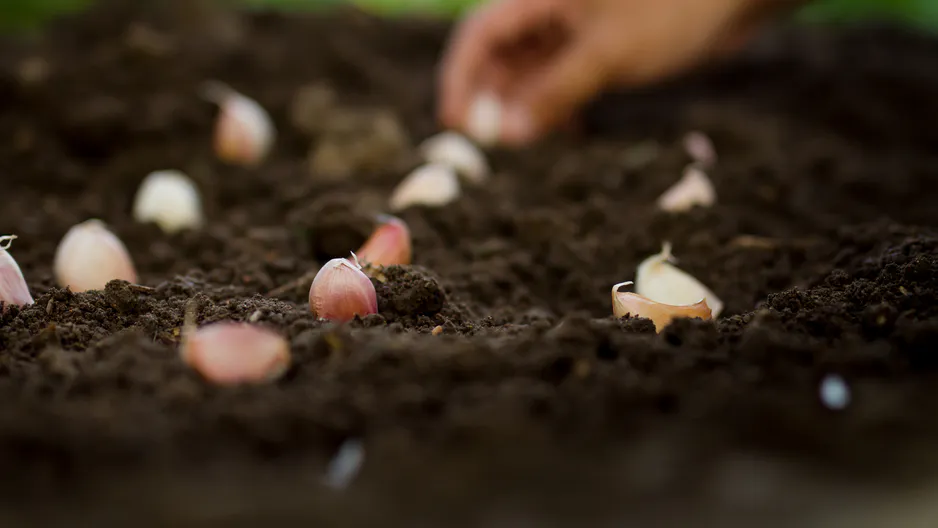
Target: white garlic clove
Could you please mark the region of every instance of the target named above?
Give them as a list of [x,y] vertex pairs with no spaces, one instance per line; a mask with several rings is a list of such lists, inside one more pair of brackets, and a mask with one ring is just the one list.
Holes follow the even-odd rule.
[[15,234],[14,235],[0,236],[0,301],[5,305],[25,306],[34,302],[19,266],[13,257],[8,251],[13,240],[17,238]]
[[672,213],[688,211],[695,206],[708,207],[713,205],[716,200],[716,191],[711,181],[701,169],[690,165],[685,170],[682,178],[660,196],[657,202],[660,209]]
[[441,207],[457,199],[461,193],[458,175],[452,167],[437,163],[431,163],[418,168],[408,175],[397,187],[393,192],[389,200],[390,210],[399,211],[411,206],[418,206]]
[[697,318],[708,320],[712,318],[711,310],[705,300],[701,300],[695,303],[686,305],[670,305],[654,301],[636,293],[619,291],[620,287],[633,284],[631,282],[624,282],[612,286],[612,293],[613,313],[617,319],[625,316],[640,317],[649,319],[655,324],[656,332],[660,333],[673,320],[680,317]]
[[153,172],[144,179],[136,195],[133,210],[133,215],[136,221],[141,223],[154,222],[166,233],[173,233],[182,230],[202,227],[204,220],[200,194],[194,182],[184,174],[178,171],[167,170]]
[[376,291],[371,281],[361,269],[356,256],[352,253],[352,259],[334,259],[326,263],[313,280],[309,294],[310,310],[320,319],[343,322],[352,320],[357,315],[362,317],[378,312]]
[[266,110],[254,100],[221,83],[208,81],[203,87],[203,95],[206,99],[219,105],[220,111],[216,122],[214,136],[214,149],[219,159],[226,163],[250,167],[256,167],[267,157],[275,141],[276,131],[272,119]]
[[74,292],[103,289],[110,280],[123,280],[133,283],[137,282],[137,275],[128,251],[122,242],[100,220],[91,219],[72,227],[59,243],[54,260],[54,273],[58,284],[63,287],[68,287]]
[[685,135],[683,141],[684,149],[693,160],[704,167],[711,167],[717,163],[717,154],[714,146],[710,138],[700,131],[692,131]]
[[724,305],[720,299],[710,290],[694,277],[670,263],[673,258],[671,252],[671,243],[664,242],[662,252],[646,259],[638,266],[635,283],[635,290],[637,294],[657,302],[677,306],[692,305],[704,298],[712,311],[713,318],[719,317]]
[[426,140],[420,145],[419,149],[424,159],[430,163],[437,163],[453,167],[458,173],[471,183],[476,184],[482,184],[487,180],[490,173],[490,169],[483,152],[464,136],[455,132],[443,132]]
[[180,353],[185,362],[209,381],[221,385],[230,385],[250,383],[262,383],[277,379],[288,369],[290,362],[290,346],[286,339],[272,331],[246,323],[226,322],[219,322],[202,327],[185,336]]
[[466,133],[476,141],[485,146],[491,146],[496,144],[501,140],[502,118],[503,110],[501,101],[495,93],[486,91],[477,95],[470,106],[467,117],[466,128]]

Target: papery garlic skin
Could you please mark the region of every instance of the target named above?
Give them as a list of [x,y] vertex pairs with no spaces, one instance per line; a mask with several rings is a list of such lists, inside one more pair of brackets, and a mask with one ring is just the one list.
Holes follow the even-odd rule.
[[493,92],[486,91],[477,95],[470,106],[466,120],[466,133],[481,145],[492,146],[498,143],[501,137],[503,114],[503,106],[498,96]]
[[639,265],[636,273],[635,288],[636,293],[656,302],[677,306],[692,305],[704,298],[712,311],[713,318],[719,317],[724,305],[720,299],[710,290],[694,277],[668,262],[673,259],[671,252],[671,244],[667,242],[663,244],[662,252],[647,258]]
[[173,170],[151,172],[143,181],[136,195],[133,208],[133,216],[136,221],[142,223],[155,222],[165,233],[173,233],[186,229],[193,229],[201,227],[204,221],[201,196],[194,182],[187,176],[181,172]]
[[342,258],[331,260],[325,264],[316,276],[311,285],[309,296],[310,310],[320,319],[340,322],[351,321],[356,315],[363,317],[378,312],[376,291],[371,281],[361,269],[354,254],[352,261]]
[[654,324],[658,334],[676,318],[684,317],[708,320],[712,318],[712,312],[705,299],[696,303],[678,306],[666,304],[654,301],[636,293],[619,291],[620,287],[633,284],[631,281],[617,284],[612,287],[612,300],[614,317],[619,318],[626,316],[639,317],[650,319]]
[[290,362],[290,346],[286,339],[274,332],[251,324],[225,321],[211,324],[200,328],[185,336],[180,352],[184,361],[210,382],[221,385],[230,385],[268,382],[279,378],[288,369]]
[[422,166],[410,173],[394,190],[389,200],[389,208],[394,211],[400,211],[411,206],[441,207],[454,201],[461,195],[461,189],[457,173],[452,167],[437,163],[431,163]]
[[276,136],[276,129],[268,112],[256,101],[221,83],[208,81],[203,87],[203,94],[205,98],[219,105],[220,111],[216,122],[214,136],[214,147],[217,157],[226,163],[248,167],[256,167],[266,158],[273,146]]
[[7,251],[12,243],[16,239],[16,235],[0,236],[0,301],[5,306],[12,305],[23,306],[35,303],[34,302],[19,266],[11,254]]
[[377,219],[381,223],[378,227],[355,254],[359,263],[367,265],[384,267],[394,265],[406,265],[411,263],[412,253],[412,245],[410,231],[406,224],[399,218],[388,215],[382,215]]
[[455,132],[443,132],[427,139],[420,145],[419,150],[424,159],[429,163],[436,163],[451,166],[469,182],[476,185],[484,183],[488,179],[490,172],[490,168],[483,152],[479,149],[466,137]]
[[692,131],[685,135],[683,142],[684,149],[691,158],[697,163],[704,167],[711,167],[717,163],[717,153],[711,139],[706,135],[699,131]]
[[133,283],[137,283],[137,274],[127,249],[117,236],[112,233],[100,220],[91,219],[74,226],[68,231],[59,244],[54,257],[54,273],[57,283],[63,287],[68,287],[74,292],[103,289],[110,280],[123,280]]
[[711,207],[716,201],[716,190],[704,171],[694,166],[690,166],[685,169],[684,174],[680,180],[660,196],[657,202],[660,209],[671,213],[685,212],[696,206]]

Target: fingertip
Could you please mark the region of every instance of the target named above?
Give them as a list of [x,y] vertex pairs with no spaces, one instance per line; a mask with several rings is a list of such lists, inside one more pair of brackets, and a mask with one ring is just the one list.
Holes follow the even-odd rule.
[[515,147],[527,145],[536,140],[539,134],[539,129],[531,114],[530,110],[520,105],[513,105],[506,108],[504,112],[500,142],[507,146],[513,146]]

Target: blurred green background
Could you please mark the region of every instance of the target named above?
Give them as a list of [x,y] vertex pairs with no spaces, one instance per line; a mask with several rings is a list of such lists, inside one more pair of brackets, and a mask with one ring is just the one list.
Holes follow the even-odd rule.
[[[798,15],[807,22],[827,22],[840,23],[872,19],[887,19],[938,32],[938,0],[817,0]],[[479,0],[243,0],[244,4],[257,7],[271,7],[295,10],[319,9],[335,5],[346,1],[377,12],[392,14],[415,12],[422,12],[446,16],[454,15]],[[0,30],[17,30],[35,28],[45,20],[57,14],[83,8],[95,0],[1,0],[0,5]]]

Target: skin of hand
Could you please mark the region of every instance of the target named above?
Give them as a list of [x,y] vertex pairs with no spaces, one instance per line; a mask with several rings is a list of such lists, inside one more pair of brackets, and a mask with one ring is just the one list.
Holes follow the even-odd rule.
[[482,5],[457,26],[444,57],[439,78],[439,118],[446,127],[463,131],[473,98],[486,90],[499,96],[502,107],[500,143],[517,147],[539,139],[606,88],[636,86],[661,80],[741,47],[759,25],[776,13],[795,4],[797,0],[497,0]]

